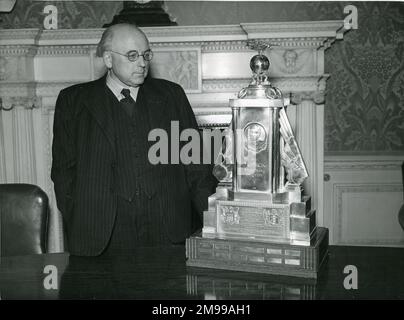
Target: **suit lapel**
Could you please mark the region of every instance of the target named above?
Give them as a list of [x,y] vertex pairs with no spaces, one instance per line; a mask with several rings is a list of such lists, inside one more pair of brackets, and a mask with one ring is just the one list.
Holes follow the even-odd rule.
[[110,144],[115,153],[115,137],[114,139],[115,132],[113,122],[111,109],[109,103],[111,100],[110,94],[114,93],[110,92],[105,82],[106,77],[104,76],[98,80],[94,83],[94,87],[88,92],[89,94],[88,98],[85,104],[88,109],[102,130]]
[[163,128],[163,120],[167,119],[166,101],[166,97],[155,93],[157,92],[152,86],[149,81],[146,80],[144,84],[140,87],[137,100],[143,104],[148,113],[148,117],[150,125],[151,130],[157,128]]

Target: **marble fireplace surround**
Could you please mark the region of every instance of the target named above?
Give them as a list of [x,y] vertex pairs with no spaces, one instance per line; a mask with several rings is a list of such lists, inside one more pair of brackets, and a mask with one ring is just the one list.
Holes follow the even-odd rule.
[[[249,83],[251,76],[249,60],[256,53],[245,46],[248,39],[260,39],[273,43],[274,47],[266,52],[271,62],[271,82],[281,89],[289,102],[288,113],[307,166],[310,176],[304,186],[306,193],[312,195],[314,204],[318,212],[318,225],[324,225],[323,197],[324,143],[324,93],[327,79],[330,75],[324,73],[324,52],[336,39],[342,39],[345,31],[343,21],[312,21],[308,22],[251,23],[235,25],[143,28],[151,43],[151,47],[155,53],[151,68],[151,75],[180,83],[185,90],[201,127],[225,127],[231,121],[231,110],[228,106],[228,100],[235,97],[238,91]],[[50,196],[51,212],[49,248],[51,252],[63,251],[62,223],[55,202],[52,182],[50,178],[53,115],[56,98],[60,90],[70,85],[99,78],[105,71],[100,58],[95,57],[95,49],[103,30],[99,29],[45,30],[36,29],[9,29],[0,31],[0,183],[31,183],[39,185]]]

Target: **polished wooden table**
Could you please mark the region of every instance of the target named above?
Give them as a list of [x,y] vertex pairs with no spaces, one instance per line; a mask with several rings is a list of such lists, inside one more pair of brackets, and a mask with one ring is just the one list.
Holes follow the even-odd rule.
[[[158,248],[140,248],[135,255],[105,258],[73,257],[66,253],[5,257],[1,258],[0,288],[1,299],[165,299],[312,299],[404,299],[404,248],[394,248],[331,246],[328,259],[316,280],[206,269],[187,268],[185,262],[185,250],[183,246]],[[349,275],[344,273],[344,268],[349,265],[355,266],[358,272],[358,288],[349,290],[344,288],[344,279]],[[50,281],[50,274],[55,281]]]

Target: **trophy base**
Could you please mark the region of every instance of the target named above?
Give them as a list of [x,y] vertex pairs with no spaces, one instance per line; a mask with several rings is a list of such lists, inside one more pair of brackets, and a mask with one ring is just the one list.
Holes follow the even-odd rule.
[[319,272],[328,254],[328,229],[318,226],[314,232],[310,247],[284,243],[268,242],[237,239],[226,239],[202,237],[200,231],[186,240],[186,248],[187,266],[192,267],[208,268],[237,271],[260,273],[307,278],[317,278]]

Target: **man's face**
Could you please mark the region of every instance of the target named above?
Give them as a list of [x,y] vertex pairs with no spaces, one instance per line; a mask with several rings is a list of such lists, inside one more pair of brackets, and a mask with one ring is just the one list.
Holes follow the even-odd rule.
[[[143,83],[148,73],[150,62],[145,60],[140,54],[142,54],[147,50],[149,50],[149,45],[148,41],[142,33],[132,29],[124,29],[122,30],[117,30],[114,34],[111,50],[115,52],[107,51],[107,57],[104,56],[105,65],[112,71],[112,76],[128,86],[137,87]],[[129,52],[135,50],[139,53],[138,59],[134,61],[129,61],[126,55]],[[122,54],[115,53],[118,52]]]

